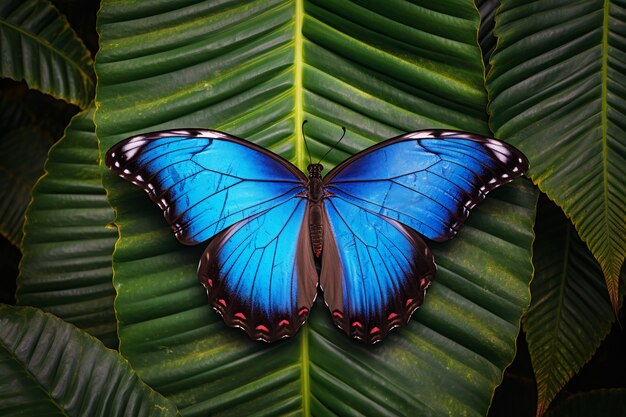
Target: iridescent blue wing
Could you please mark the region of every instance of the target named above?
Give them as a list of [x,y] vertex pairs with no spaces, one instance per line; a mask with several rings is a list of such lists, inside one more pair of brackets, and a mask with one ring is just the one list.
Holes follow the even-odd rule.
[[324,235],[324,244],[320,282],[325,301],[331,311],[334,322],[350,336],[373,344],[383,339],[392,328],[406,324],[415,310],[422,304],[426,290],[436,273],[436,267],[430,250],[415,231],[395,221],[382,217],[343,199],[331,197],[325,201],[325,221],[328,226]]
[[256,145],[220,132],[207,130],[177,130],[136,136],[123,141],[109,150],[105,161],[107,166],[122,177],[144,189],[161,209],[179,241],[189,245],[197,244],[213,237],[200,262],[198,273],[211,303],[229,325],[243,328],[252,338],[269,341],[293,335],[306,319],[316,294],[318,280],[306,225],[307,200],[300,195],[306,190],[307,178],[289,162]]
[[246,218],[253,216],[290,199],[305,189],[307,180],[303,173],[287,161],[268,151],[251,143],[224,133],[210,130],[176,130],[145,134],[129,138],[117,144],[108,151],[105,162],[108,167],[123,178],[144,189],[150,197],[163,211],[165,217],[180,242],[189,245],[194,245],[207,240],[222,230]]
[[299,198],[293,198],[261,213],[237,223],[216,236],[210,243],[201,259],[198,271],[200,279],[206,288],[211,305],[221,314],[228,325],[244,329],[251,338],[269,342],[294,335],[305,321],[315,298],[318,280],[307,224],[304,220],[308,211],[308,200]]
[[528,168],[528,162],[525,156],[511,145],[489,138],[457,131],[432,130],[408,133],[373,146],[348,159],[333,169],[324,179],[326,190],[336,198],[351,202],[372,212],[397,221],[410,227],[430,239],[443,242],[453,237],[468,217],[470,209],[485,198],[486,194],[497,187],[523,174]]
[[467,218],[471,208],[484,199],[489,191],[523,174],[528,167],[527,159],[515,148],[499,141],[461,132],[435,130],[408,133],[369,148],[340,164],[325,177],[325,219],[329,232],[325,233],[320,284],[336,324],[349,335],[372,343],[381,340],[391,328],[407,323],[411,315],[423,300],[425,291],[435,274],[435,265],[430,251],[416,232],[436,241],[444,241],[453,237]]

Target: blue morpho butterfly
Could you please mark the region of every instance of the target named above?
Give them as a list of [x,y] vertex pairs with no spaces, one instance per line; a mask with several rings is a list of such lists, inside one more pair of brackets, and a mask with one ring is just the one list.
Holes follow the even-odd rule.
[[341,163],[323,177],[321,163],[308,165],[308,177],[288,161],[259,146],[226,133],[210,130],[183,129],[144,134],[126,139],[111,148],[106,156],[106,165],[118,175],[144,189],[161,209],[179,241],[188,246],[210,240],[198,266],[199,279],[206,288],[209,300],[228,325],[242,328],[252,338],[269,342],[294,335],[306,320],[320,286],[335,323],[350,336],[372,344],[382,340],[392,328],[406,324],[415,310],[422,304],[426,290],[436,273],[433,255],[420,236],[440,242],[454,237],[474,206],[485,198],[489,191],[522,175],[528,168],[527,158],[511,145],[492,139],[459,131],[429,130],[407,133],[368,148]]

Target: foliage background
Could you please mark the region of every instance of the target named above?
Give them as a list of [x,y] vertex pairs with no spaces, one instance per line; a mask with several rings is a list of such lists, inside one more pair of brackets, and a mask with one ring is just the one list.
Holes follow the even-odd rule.
[[[623,333],[616,324],[611,325],[604,314],[605,323],[594,338],[599,342],[608,331],[608,336],[604,340],[589,362],[571,380],[565,378],[566,385],[561,391],[554,403],[558,410],[558,405],[573,394],[601,388],[625,388],[626,363],[623,353],[626,347]],[[507,369],[503,383],[496,391],[489,415],[535,415],[535,378],[525,337],[519,337],[515,362]],[[37,129],[43,133],[44,138],[43,143],[52,143],[60,137],[71,116],[78,110],[61,102],[52,100],[35,91],[28,90],[24,84],[2,79],[2,95],[14,102],[27,103],[24,107],[47,110],[43,114],[54,112],[55,116],[45,117],[36,114],[30,116],[28,124],[37,125]],[[54,2],[61,12],[65,14],[76,31],[94,54],[98,46],[97,37],[95,30],[95,12],[98,8],[98,2],[76,2],[67,0]],[[2,264],[4,280],[1,293],[3,301],[11,303],[20,254],[16,244],[16,238],[7,233],[8,239],[3,240]],[[580,259],[588,257],[584,244],[578,242],[575,232],[567,220],[553,204],[542,198],[538,209],[552,218],[551,225],[559,225],[563,229],[555,235],[562,236],[564,230],[572,235],[572,246],[579,245],[581,249]],[[496,44],[489,38],[492,32],[487,17],[495,13],[495,2],[479,2],[483,16],[482,41],[483,53],[488,54]],[[540,245],[539,237],[535,247],[535,253],[550,253],[548,247]],[[103,331],[109,335],[106,343],[110,346],[116,346],[116,341],[110,337],[110,329]],[[553,250],[558,251],[560,242],[551,239],[549,241],[557,247]],[[22,303],[43,306],[40,301],[22,302]],[[532,322],[527,317],[524,328],[532,327]],[[595,345],[585,349],[589,354],[595,350]],[[587,276],[602,276],[591,271]],[[539,269],[540,261],[535,260],[535,268]],[[573,270],[579,271],[581,267],[574,265]],[[538,235],[548,228],[537,230]],[[623,323],[623,309],[620,316]],[[29,104],[34,100],[36,105]],[[33,151],[23,150],[24,153]],[[537,281],[532,285],[538,285]]]

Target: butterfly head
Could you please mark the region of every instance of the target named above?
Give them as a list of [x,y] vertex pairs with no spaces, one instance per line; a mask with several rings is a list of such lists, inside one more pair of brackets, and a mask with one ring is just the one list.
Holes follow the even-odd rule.
[[318,164],[310,164],[306,167],[309,173],[309,177],[312,178],[321,178],[321,174],[324,168],[322,164],[316,163]]

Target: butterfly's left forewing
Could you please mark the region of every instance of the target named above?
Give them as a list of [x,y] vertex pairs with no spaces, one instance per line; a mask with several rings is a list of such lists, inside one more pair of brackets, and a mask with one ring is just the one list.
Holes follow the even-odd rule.
[[185,244],[194,245],[207,240],[222,230],[244,219],[262,212],[288,200],[305,189],[307,179],[297,168],[278,156],[254,144],[221,132],[206,130],[179,130],[150,133],[129,138],[117,144],[107,152],[105,163],[114,172],[145,190],[153,201],[162,209],[165,217],[179,241]]

